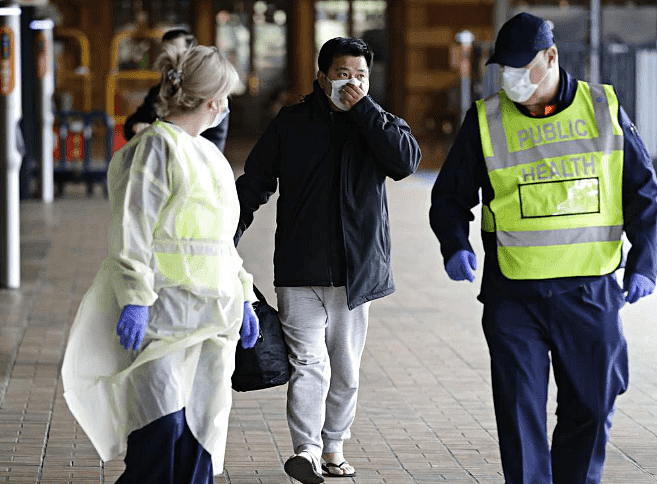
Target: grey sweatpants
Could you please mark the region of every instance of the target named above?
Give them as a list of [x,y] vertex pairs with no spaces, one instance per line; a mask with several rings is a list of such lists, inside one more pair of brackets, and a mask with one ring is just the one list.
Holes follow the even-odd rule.
[[369,302],[349,311],[345,287],[276,287],[279,315],[289,351],[292,369],[287,398],[287,416],[295,454],[306,450],[319,457],[321,453],[342,452],[343,441],[350,437],[350,428],[355,417],[359,379],[359,368],[367,333]]

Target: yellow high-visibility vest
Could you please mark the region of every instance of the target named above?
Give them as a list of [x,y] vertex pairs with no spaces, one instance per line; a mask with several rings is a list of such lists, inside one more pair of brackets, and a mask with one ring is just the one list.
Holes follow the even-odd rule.
[[499,266],[504,276],[510,279],[546,279],[562,277],[603,275],[613,272],[621,263],[623,222],[622,187],[624,138],[618,117],[619,103],[612,86],[591,84],[579,80],[573,104],[557,114],[540,119],[523,115],[503,91],[476,103],[484,158],[494,193],[493,200],[482,208],[482,230],[496,233]]

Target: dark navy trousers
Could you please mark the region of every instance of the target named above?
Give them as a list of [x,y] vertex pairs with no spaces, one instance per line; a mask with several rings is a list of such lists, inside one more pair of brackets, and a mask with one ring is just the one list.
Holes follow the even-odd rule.
[[[614,277],[604,277],[588,285],[578,286],[576,290],[543,298],[518,298],[498,297],[484,303],[483,326],[490,353],[494,402],[503,470],[506,484],[599,484],[603,472],[605,453],[616,397],[628,388],[628,353],[619,315],[625,297]],[[547,406],[550,360],[552,365],[557,386],[557,424],[553,432],[551,450],[547,438]]]
[[160,418],[144,427],[133,432],[128,437],[128,442],[125,460],[126,468],[115,484],[214,484],[211,456],[197,441],[186,424],[184,409]]

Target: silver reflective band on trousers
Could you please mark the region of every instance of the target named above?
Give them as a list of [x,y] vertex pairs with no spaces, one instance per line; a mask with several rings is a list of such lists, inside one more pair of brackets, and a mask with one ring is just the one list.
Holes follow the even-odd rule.
[[287,403],[288,422],[295,454],[305,449],[318,457],[320,453],[342,452],[342,442],[350,437],[350,428],[355,416],[359,381],[359,368],[366,337],[370,302],[363,304],[350,311],[347,306],[346,289],[342,287],[313,286],[309,287],[276,287],[279,315],[290,354],[292,373],[288,388]]
[[22,160],[17,148],[17,132],[22,110],[20,40],[20,19],[21,9],[17,7],[0,8],[0,40],[4,61],[0,74],[0,135],[4,140],[0,155],[0,287],[16,289],[20,287],[20,230],[19,173]]

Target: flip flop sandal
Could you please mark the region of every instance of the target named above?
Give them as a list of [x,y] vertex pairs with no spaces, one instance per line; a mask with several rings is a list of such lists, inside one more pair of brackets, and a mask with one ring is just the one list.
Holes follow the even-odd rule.
[[[343,462],[339,464],[329,463],[322,463],[322,469],[327,477],[334,477],[338,478],[345,477],[354,477],[356,474],[356,472],[350,473],[344,473],[343,465],[344,466],[351,465],[347,461],[343,461]],[[342,470],[343,472],[342,474],[337,474],[330,471],[336,468]]]
[[326,481],[324,478],[315,468],[314,463],[299,454],[296,454],[287,460],[284,465],[284,469],[287,474],[303,484],[320,484]]

